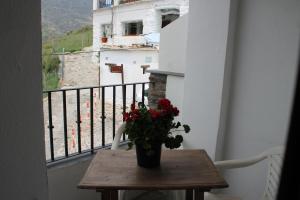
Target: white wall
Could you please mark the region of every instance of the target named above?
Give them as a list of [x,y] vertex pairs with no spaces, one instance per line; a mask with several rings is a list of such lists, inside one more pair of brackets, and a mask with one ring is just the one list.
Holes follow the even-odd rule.
[[[166,92],[166,97],[171,100],[172,103],[179,108],[181,113],[183,106],[183,101],[184,95],[183,97],[184,85],[184,75],[186,64],[187,37],[188,19],[188,14],[185,14],[167,26],[161,29],[160,39],[159,60],[159,70],[169,72],[182,73],[182,76],[175,76],[171,74],[167,75]],[[178,120],[181,120],[182,116],[182,113],[179,114]]]
[[[275,145],[284,144],[288,126],[296,72],[300,29],[300,2],[295,0],[254,0],[244,0],[235,5],[236,1],[225,1],[191,0],[189,16],[187,54],[187,61],[184,86],[183,115],[183,120],[191,125],[192,132],[185,140],[185,146],[189,148],[205,148],[213,159],[219,153],[225,159],[241,158],[253,155]],[[266,163],[262,163],[250,168],[226,172],[225,176],[231,186],[225,192],[238,195],[247,200],[259,199],[264,189],[266,170]],[[223,140],[224,148],[218,148],[220,136]],[[219,134],[223,130],[224,137]],[[236,17],[236,8],[238,8]]]
[[186,59],[187,34],[188,22],[188,14],[180,17],[176,20],[161,30],[160,39],[159,65],[159,69],[163,71],[168,71],[180,73],[185,73]]
[[[294,84],[296,72],[300,30],[300,2],[296,0],[244,0],[240,2],[238,16],[235,51],[234,54],[230,105],[229,110],[227,128],[225,138],[224,159],[242,158],[242,157],[254,155],[270,147],[277,145],[284,144],[289,123],[290,109],[292,101]],[[259,199],[264,189],[266,174],[266,163],[244,169],[226,172],[226,177],[230,184],[229,193],[234,193],[243,196],[245,200]]]
[[183,121],[191,126],[191,132],[185,139],[184,148],[204,148],[213,159],[216,157],[216,148],[219,131],[221,107],[222,101],[223,91],[224,75],[227,68],[226,58],[227,54],[229,32],[229,19],[231,7],[230,0],[219,1],[217,0],[190,0],[190,6],[187,39],[186,63],[184,89],[183,112]]
[[5,200],[19,200],[23,199],[38,200],[48,200],[47,179],[45,161],[45,150],[42,105],[42,76],[41,53],[41,4],[40,0],[21,1],[17,0],[0,0],[0,20],[1,28],[0,33],[1,37],[0,62],[0,167],[0,199]]
[[[142,71],[141,65],[150,65],[150,69],[158,69],[158,51],[156,50],[108,50],[100,53],[100,85],[121,84],[121,73],[111,73],[108,65],[105,65],[105,63],[114,63],[118,65],[123,64],[124,78],[124,83],[145,82],[149,82],[149,73],[143,74],[143,69]],[[118,87],[116,92],[117,92],[116,98],[119,103],[122,99],[122,92],[121,87]],[[106,93],[106,100],[112,100],[112,88],[107,88]],[[127,87],[127,98],[129,102],[132,98],[132,87]],[[136,92],[140,94],[138,97],[141,97],[141,86],[136,87]],[[140,98],[136,100],[141,100]]]
[[93,200],[100,199],[101,194],[93,190],[88,190],[78,189],[77,186],[82,178],[90,163],[91,159],[90,158],[82,160],[77,160],[72,163],[68,164],[64,164],[60,166],[56,166],[49,169],[48,170],[49,194],[49,199],[52,200]]
[[168,75],[167,77],[166,92],[166,98],[170,99],[173,105],[179,108],[180,113],[178,117],[178,120],[181,121],[182,117],[183,102],[184,96],[182,95],[184,90],[184,78],[185,77]]

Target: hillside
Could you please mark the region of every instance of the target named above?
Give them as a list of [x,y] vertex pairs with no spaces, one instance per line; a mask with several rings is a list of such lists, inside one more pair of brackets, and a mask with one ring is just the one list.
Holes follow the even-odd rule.
[[69,52],[80,51],[82,48],[87,47],[92,45],[92,26],[86,26],[79,29],[68,32],[67,33],[52,40],[50,40],[46,42],[44,42],[43,46],[43,50],[49,49],[48,50],[47,52],[52,52],[58,53],[63,51],[63,47],[65,52]]
[[65,52],[72,52],[81,50],[85,47],[92,46],[92,26],[87,26],[77,30],[69,32],[53,40],[47,41],[49,42],[44,42],[43,47],[42,57],[43,65],[43,86],[44,90],[55,89],[59,87],[59,80],[58,73],[60,61],[59,56],[51,54],[54,53],[61,53],[64,47]]
[[92,23],[92,0],[42,0],[42,30],[43,42],[48,40],[64,34],[70,31],[78,29],[84,26],[91,25]]

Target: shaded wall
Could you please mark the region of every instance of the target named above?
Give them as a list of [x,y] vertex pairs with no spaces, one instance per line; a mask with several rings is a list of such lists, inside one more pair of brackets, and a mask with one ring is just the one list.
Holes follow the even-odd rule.
[[47,180],[45,160],[45,150],[42,105],[42,76],[41,53],[41,4],[40,0],[30,0],[26,1],[12,0],[0,0],[0,38],[1,42],[0,55],[0,160],[0,199],[7,200],[48,200]]
[[[286,138],[289,122],[290,112],[296,75],[298,51],[300,31],[300,2],[296,0],[244,0],[240,2],[238,14],[232,76],[229,111],[227,118],[227,129],[225,135],[224,159],[241,158],[257,154],[273,146],[284,144]],[[226,172],[226,177],[231,186],[228,192],[238,194],[244,197],[245,200],[259,199],[263,193],[266,177],[266,173],[267,167],[266,163],[261,163],[255,166],[243,169]]]

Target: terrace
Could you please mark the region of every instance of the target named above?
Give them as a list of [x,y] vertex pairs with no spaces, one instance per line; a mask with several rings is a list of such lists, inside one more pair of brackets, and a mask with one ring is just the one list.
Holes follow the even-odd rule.
[[[161,35],[159,70],[151,71],[149,90],[147,98],[149,104],[154,103],[156,99],[164,95],[178,105],[181,111],[182,121],[190,124],[192,132],[184,138],[184,149],[205,149],[214,161],[242,158],[258,154],[271,147],[285,144],[288,132],[297,78],[299,53],[299,41],[300,3],[296,1],[260,1],[246,0],[242,1],[190,0],[190,10],[188,15],[181,17],[163,29]],[[5,0],[0,3],[3,45],[0,61],[0,108],[1,112],[0,129],[0,174],[1,180],[0,195],[1,199],[78,200],[82,199],[91,200],[100,199],[100,195],[94,192],[80,190],[76,187],[98,148],[108,148],[118,126],[114,117],[115,109],[123,111],[138,96],[145,101],[145,86],[148,82],[106,86],[66,89],[54,91],[43,91],[47,97],[47,115],[42,115],[41,58],[41,36],[40,1],[21,2],[16,0]],[[246,200],[260,199],[265,187],[267,162],[263,162],[245,169],[222,172],[230,187],[220,193],[237,195]],[[56,154],[53,130],[57,129],[57,125],[52,123],[52,109],[54,105],[51,101],[53,95],[59,95],[62,99],[58,106],[63,110],[61,117],[61,131],[58,137],[61,143],[62,152]],[[66,127],[75,122],[75,148],[73,152],[69,149],[72,144],[68,138],[72,132]],[[65,103],[71,97],[76,106],[72,115],[66,115],[69,109]],[[296,184],[287,184],[289,189],[284,199],[297,199],[287,197],[297,192]],[[121,95],[121,99],[107,100],[108,89],[117,95]],[[89,113],[88,121],[82,122],[81,115],[83,111]],[[46,138],[43,118],[48,124]],[[94,92],[99,103],[94,108]],[[296,158],[295,153],[288,152],[289,157]],[[298,171],[293,171],[296,178]],[[110,125],[112,129],[106,129]],[[111,107],[106,106],[111,103]]]

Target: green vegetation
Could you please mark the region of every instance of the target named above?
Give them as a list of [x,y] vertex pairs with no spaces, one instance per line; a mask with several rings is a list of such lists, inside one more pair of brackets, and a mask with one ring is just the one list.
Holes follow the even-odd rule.
[[52,48],[54,52],[63,52],[63,47],[65,52],[73,52],[82,50],[82,48],[93,45],[92,44],[92,27],[90,26],[86,26],[82,28],[74,31],[71,31],[67,33],[63,36],[52,40],[47,41],[44,45]]
[[42,58],[43,76],[43,89],[45,90],[49,90],[58,88],[59,84],[58,70],[59,68],[60,61],[57,55],[51,55],[52,49],[50,46],[43,46],[43,50],[42,54],[43,54]]
[[59,81],[58,72],[60,61],[58,55],[55,55],[55,53],[62,53],[64,48],[64,52],[70,52],[79,51],[83,48],[92,45],[92,26],[86,26],[78,30],[68,32],[67,34],[61,37],[43,43],[42,55],[43,77],[43,89],[48,90],[55,89],[59,87]]

